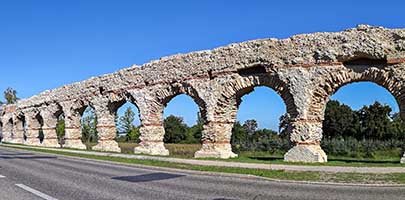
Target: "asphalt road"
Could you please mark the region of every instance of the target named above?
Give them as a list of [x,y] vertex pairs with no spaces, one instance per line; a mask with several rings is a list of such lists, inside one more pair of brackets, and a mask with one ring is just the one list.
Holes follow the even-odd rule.
[[0,147],[0,200],[34,200],[41,199],[78,200],[147,199],[172,200],[191,199],[224,200],[244,199],[259,200],[264,199],[268,200],[283,199],[309,199],[314,200],[335,199],[339,200],[346,199],[365,199],[369,200],[380,199],[388,200],[405,199],[405,188],[395,187],[379,187],[347,186],[303,184],[284,182],[276,182],[255,178],[250,178],[204,174],[196,172],[180,172],[176,170],[164,170],[147,167],[139,167],[88,160],[30,152]]

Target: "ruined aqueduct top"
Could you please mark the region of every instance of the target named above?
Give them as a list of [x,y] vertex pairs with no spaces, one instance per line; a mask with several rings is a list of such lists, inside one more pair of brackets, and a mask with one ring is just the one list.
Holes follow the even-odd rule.
[[359,25],[358,27],[335,33],[318,33],[297,35],[286,39],[262,39],[233,44],[211,50],[200,51],[186,54],[180,54],[162,58],[145,64],[141,66],[135,66],[109,74],[91,78],[87,80],[63,86],[59,88],[45,91],[33,97],[21,100],[14,107],[21,109],[77,99],[81,99],[102,94],[114,93],[124,89],[135,89],[160,84],[179,82],[192,79],[211,78],[222,74],[231,73],[244,68],[248,68],[257,65],[265,65],[266,69],[279,68],[308,67],[334,63],[342,63],[352,60],[362,58],[377,60],[384,60],[392,64],[403,62],[405,58],[405,29],[388,29],[381,27],[373,27],[365,25]]

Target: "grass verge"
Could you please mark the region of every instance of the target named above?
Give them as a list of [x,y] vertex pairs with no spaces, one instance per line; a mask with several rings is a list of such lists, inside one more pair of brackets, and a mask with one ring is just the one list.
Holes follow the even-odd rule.
[[[316,166],[333,166],[368,167],[405,167],[405,165],[400,165],[400,158],[398,155],[397,157],[393,156],[390,157],[386,155],[375,158],[355,158],[338,156],[328,155],[328,163],[292,163],[284,162],[284,157],[283,159],[284,152],[281,152],[274,154],[267,152],[240,152],[237,158],[227,159],[206,158],[198,159],[199,160],[218,160],[232,162],[256,163],[267,164],[301,165]],[[170,157],[191,159],[195,159],[193,154],[201,148],[201,144],[165,144],[165,146],[170,152]],[[133,151],[137,144],[131,143],[120,142],[119,145],[123,153],[128,154],[133,154]]]
[[[194,158],[194,153],[201,148],[201,144],[165,144],[165,147],[170,151],[170,156],[162,156],[146,155],[144,156],[157,157],[167,157],[188,159],[201,160],[209,160],[231,162],[253,163],[268,164],[296,165],[317,166],[332,166],[355,167],[405,167],[405,164],[400,164],[400,157],[391,157],[385,156],[377,158],[355,158],[338,156],[328,155],[328,163],[311,163],[289,162],[285,162],[283,157],[283,153],[278,153],[274,154],[267,152],[240,152],[236,158],[225,159],[215,158]],[[123,154],[134,154],[134,148],[139,145],[135,143],[121,143],[120,141],[119,145],[121,149]],[[72,149],[70,150],[82,151],[86,151],[101,152],[90,149],[84,150]],[[11,144],[23,147],[26,145],[20,144]],[[85,144],[92,147],[95,143]],[[60,148],[51,148],[57,150]],[[65,149],[71,149],[69,148],[62,148]],[[116,153],[115,151],[110,153]]]
[[405,184],[405,173],[379,174],[357,173],[338,173],[316,172],[302,172],[294,171],[272,170],[247,169],[243,168],[221,167],[195,165],[166,162],[162,161],[144,160],[121,158],[103,156],[89,155],[52,150],[38,149],[26,148],[22,146],[13,146],[12,148],[38,152],[54,154],[75,157],[115,162],[119,163],[132,164],[179,169],[209,172],[215,172],[251,175],[273,179],[282,180],[307,181],[320,182],[346,183],[363,184]]

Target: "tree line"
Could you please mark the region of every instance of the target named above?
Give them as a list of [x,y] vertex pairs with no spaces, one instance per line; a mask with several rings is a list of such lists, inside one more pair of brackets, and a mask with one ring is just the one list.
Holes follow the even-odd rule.
[[333,100],[328,103],[325,112],[325,118],[323,122],[323,126],[324,138],[331,139],[333,138],[338,139],[345,139],[352,138],[358,140],[380,140],[382,141],[395,139],[400,140],[405,140],[405,125],[402,121],[398,112],[391,115],[392,111],[391,107],[382,104],[378,102],[368,106],[364,106],[358,110],[353,110],[348,106],[340,103],[340,102]]
[[[347,139],[364,140],[379,140],[383,141],[390,140],[405,140],[405,125],[402,121],[398,113],[391,114],[392,110],[388,105],[384,105],[378,102],[368,106],[365,106],[358,110],[353,110],[348,106],[332,99],[327,105],[325,112],[325,117],[323,123],[323,134],[324,139],[336,139],[343,140]],[[286,132],[289,118],[287,114],[280,117],[279,128],[278,132],[268,129],[260,129],[256,120],[252,119],[247,121],[242,124],[240,122],[236,122],[233,129],[233,135],[232,140],[236,146],[244,147],[253,146],[258,141],[281,138],[288,139]],[[165,118],[163,123],[165,131],[164,143],[199,143],[202,133],[204,123],[199,112],[198,114],[196,125],[190,127],[185,123],[183,118],[171,115]],[[133,142],[138,142],[140,133],[138,128],[134,123],[136,117],[134,112],[130,106],[121,117],[116,117],[117,133],[120,141]],[[96,130],[97,117],[93,109],[87,109],[81,121],[82,125],[83,137],[89,139],[88,141],[92,141],[96,140],[97,131]]]

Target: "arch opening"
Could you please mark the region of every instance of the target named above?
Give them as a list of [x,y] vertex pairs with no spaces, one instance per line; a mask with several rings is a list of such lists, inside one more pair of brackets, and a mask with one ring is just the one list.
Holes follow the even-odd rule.
[[291,147],[288,135],[286,135],[285,124],[280,123],[281,118],[285,123],[288,117],[286,104],[279,94],[273,89],[267,86],[256,86],[240,90],[237,95],[237,111],[236,120],[233,127],[231,141],[232,147],[232,151],[237,153],[241,156],[252,156],[260,154],[261,155],[271,156],[275,155],[282,156]]
[[201,145],[200,143],[202,135],[203,126],[205,122],[205,113],[204,108],[201,108],[201,102],[200,105],[190,96],[186,94],[179,94],[169,98],[168,98],[164,104],[165,108],[162,110],[164,131],[165,131],[164,138],[165,147],[169,150],[170,154],[174,155],[192,157],[196,151],[201,150]]
[[90,149],[97,144],[98,139],[97,124],[97,116],[95,110],[92,106],[87,106],[83,108],[82,112],[80,112],[81,116],[80,121],[81,134],[81,138],[82,142],[86,145],[87,149]]
[[9,132],[10,139],[14,139],[15,134],[14,131],[14,122],[12,121],[14,121],[11,117],[7,122],[6,126],[7,128],[8,134]]
[[44,140],[45,136],[44,135],[43,129],[44,121],[41,115],[38,113],[35,117],[37,121],[39,127],[38,128],[38,133],[37,137],[39,141],[40,144],[42,144]]
[[379,159],[388,159],[401,156],[405,147],[404,143],[405,137],[405,125],[401,119],[400,114],[399,102],[391,92],[382,85],[369,81],[356,81],[345,84],[337,89],[326,105],[323,118],[323,139],[321,143],[322,147],[328,155],[358,158]]
[[139,145],[140,139],[140,113],[138,108],[136,104],[131,101],[122,101],[115,105],[114,112],[115,116],[116,136],[116,140],[123,153],[133,153],[134,148]]
[[60,113],[56,113],[56,115],[55,115],[57,120],[56,127],[56,134],[58,143],[62,148],[65,143],[65,132],[66,134],[65,127],[65,116],[63,112],[58,112]]
[[22,113],[21,115],[17,116],[16,121],[16,129],[18,130],[15,130],[21,133],[16,137],[20,137],[22,138],[18,138],[16,139],[21,139],[23,143],[24,142],[28,141],[27,140],[27,126],[25,117]]

